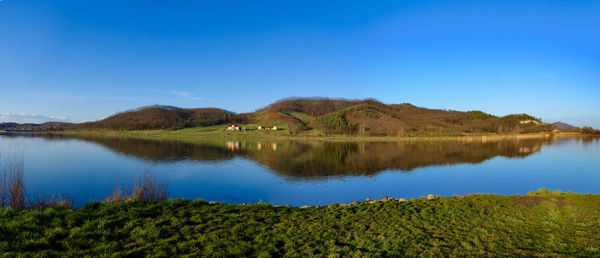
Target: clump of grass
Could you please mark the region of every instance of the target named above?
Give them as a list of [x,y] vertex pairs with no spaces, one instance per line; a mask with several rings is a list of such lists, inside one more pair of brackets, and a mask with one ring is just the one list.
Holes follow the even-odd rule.
[[125,201],[127,199],[131,196],[131,191],[129,190],[123,190],[121,186],[120,185],[116,185],[111,192],[111,193],[108,197],[104,198],[103,203],[108,204]]
[[34,210],[41,210],[51,208],[55,208],[61,206],[71,209],[73,208],[73,201],[69,194],[61,194],[63,195],[53,193],[51,194],[41,195],[37,198],[29,203],[27,209]]
[[167,182],[158,182],[157,177],[148,169],[145,173],[139,176],[134,185],[134,190],[133,194],[137,199],[145,201],[162,201],[167,199],[168,187]]
[[103,200],[103,203],[108,204],[124,201],[130,199],[135,199],[150,202],[165,201],[168,196],[168,186],[167,182],[159,182],[158,177],[148,169],[136,178],[132,187],[124,187],[120,184],[116,184],[110,195]]

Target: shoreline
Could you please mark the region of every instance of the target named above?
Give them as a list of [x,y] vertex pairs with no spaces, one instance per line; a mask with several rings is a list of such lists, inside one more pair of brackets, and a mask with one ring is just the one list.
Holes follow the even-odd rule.
[[33,133],[41,133],[63,135],[90,136],[117,137],[125,137],[155,139],[245,139],[268,140],[287,140],[330,141],[349,141],[382,142],[413,141],[431,141],[444,140],[463,141],[467,142],[474,141],[493,141],[514,139],[518,140],[531,139],[568,138],[588,137],[597,138],[597,136],[584,134],[577,132],[539,133],[517,134],[482,134],[455,136],[403,136],[399,137],[395,136],[361,136],[339,135],[320,136],[286,135],[254,134],[237,134],[233,133],[227,134],[177,134],[176,131],[151,130],[147,131],[142,130],[138,131],[95,130],[94,130],[87,130],[83,131],[64,131],[30,132]]
[[[177,201],[196,202],[205,203],[209,205],[251,206],[264,205],[275,207],[282,207],[294,209],[319,208],[338,207],[346,207],[358,205],[366,205],[390,202],[400,203],[404,202],[425,201],[440,199],[445,199],[468,198],[480,196],[486,196],[496,198],[511,198],[537,196],[564,196],[568,195],[575,196],[594,196],[600,198],[600,193],[589,193],[565,192],[558,190],[551,190],[542,188],[537,190],[528,192],[524,194],[517,194],[505,195],[493,193],[476,192],[462,195],[447,196],[428,194],[425,196],[410,198],[385,197],[380,199],[373,199],[369,197],[362,201],[356,200],[350,202],[340,203],[306,205],[274,204],[269,202],[265,202],[261,200],[255,203],[250,202],[246,203],[240,203],[221,201],[213,201],[201,199],[175,198],[168,198],[160,200],[145,200],[132,196],[127,197],[115,200],[111,199],[112,196],[108,196],[102,199],[96,200],[91,200],[79,206],[68,206],[61,203],[60,195],[55,195],[57,199],[51,199],[57,202],[50,206],[41,206],[33,208],[27,208],[20,210],[16,210],[16,212],[28,212],[47,209],[55,209],[59,207],[63,207],[74,211],[82,209],[90,205],[101,205],[108,206],[132,202],[151,203],[160,203]],[[0,209],[14,209],[8,206],[4,207],[0,205]],[[65,196],[72,196],[67,194]]]

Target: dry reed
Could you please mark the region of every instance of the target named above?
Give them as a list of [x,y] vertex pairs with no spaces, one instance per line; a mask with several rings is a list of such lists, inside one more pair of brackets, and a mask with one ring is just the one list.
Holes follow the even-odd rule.
[[[64,206],[68,208],[73,208],[73,202],[69,195],[65,194],[61,195],[53,194],[40,195],[34,199],[33,198],[26,202],[26,195],[24,177],[24,160],[23,155],[18,155],[14,154],[3,157],[0,153],[0,205],[4,207],[8,206],[17,211],[28,209],[32,209],[36,210],[50,208],[54,208],[58,206]],[[168,191],[168,184],[165,182],[159,182],[157,176],[151,172],[149,167],[147,170],[136,178],[132,187],[123,188],[119,183],[114,187],[112,193],[102,201],[107,204],[111,203],[124,201],[128,199],[136,199],[151,202],[162,201],[167,199]]]
[[53,208],[59,206],[64,206],[69,208],[73,208],[73,200],[67,195],[59,195],[55,194],[41,195],[35,199],[31,199],[26,202],[26,196],[24,174],[24,155],[10,154],[4,157],[0,155],[0,206],[6,207],[7,206],[17,211],[28,209],[38,209]]
[[27,209],[34,210],[40,210],[50,208],[54,208],[59,206],[63,206],[72,209],[73,207],[73,202],[71,198],[68,194],[59,195],[59,194],[52,193],[52,194],[43,195],[39,195],[34,201],[29,202]]
[[25,199],[24,172],[24,157],[13,154],[4,159],[0,155],[0,201],[3,206],[9,206],[16,210],[22,210],[26,208]]
[[166,200],[168,195],[168,184],[165,182],[159,182],[157,176],[151,172],[149,167],[145,172],[137,177],[134,182],[133,187],[123,187],[122,184],[115,184],[115,186],[108,197],[103,200],[103,203],[107,204],[124,201],[128,199],[137,199],[139,200],[153,202]]

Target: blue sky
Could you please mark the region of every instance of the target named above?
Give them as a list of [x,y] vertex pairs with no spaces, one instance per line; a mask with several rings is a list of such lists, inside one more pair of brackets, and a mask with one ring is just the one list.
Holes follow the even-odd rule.
[[459,110],[480,110],[497,115],[525,112],[548,121],[560,120],[578,125],[600,126],[600,1],[207,1],[85,1],[1,0],[0,5],[0,120],[28,121],[65,120],[76,122],[96,120],[127,109],[154,104],[173,105],[183,107],[219,107],[238,112],[252,111],[279,99],[292,96],[317,96],[351,98],[375,98],[386,103],[410,103],[423,107]]

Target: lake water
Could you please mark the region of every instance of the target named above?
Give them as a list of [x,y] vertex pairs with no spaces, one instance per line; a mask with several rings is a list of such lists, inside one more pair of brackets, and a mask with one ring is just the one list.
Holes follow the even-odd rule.
[[598,139],[571,138],[460,142],[454,141],[352,142],[248,140],[217,139],[151,140],[143,139],[92,137],[70,137],[58,135],[0,134],[0,154],[4,158],[17,154],[24,158],[26,191],[29,196],[53,193],[69,193],[77,207],[93,200],[103,200],[117,184],[127,185],[149,168],[160,180],[168,182],[170,198],[200,199],[233,203],[255,203],[261,200],[277,205],[290,205],[295,206],[346,203],[367,198],[379,199],[387,196],[397,198],[416,198],[430,194],[446,196],[480,193],[491,193],[505,195],[522,194],[542,188],[583,193],[600,193],[600,145]]

